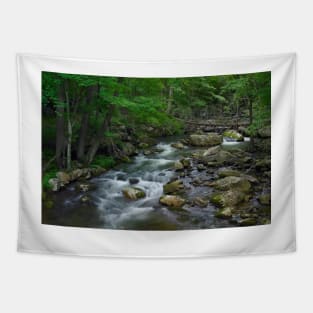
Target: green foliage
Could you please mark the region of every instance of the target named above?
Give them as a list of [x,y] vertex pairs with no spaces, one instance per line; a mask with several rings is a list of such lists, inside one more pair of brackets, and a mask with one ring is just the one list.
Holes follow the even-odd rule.
[[100,155],[96,156],[92,164],[90,165],[94,167],[99,166],[106,169],[110,169],[111,168],[115,165],[116,165],[116,162],[113,157],[109,156]]
[[[240,117],[250,118],[251,122],[249,129],[253,135],[261,128],[270,124],[271,112],[271,72],[207,77],[175,78],[131,78],[98,76],[42,72],[43,149],[55,149],[57,132],[56,121],[64,117],[64,128],[63,132],[65,144],[71,142],[74,157],[77,151],[82,129],[81,124],[84,116],[88,115],[88,124],[85,150],[88,151],[94,140],[101,136],[101,144],[109,143],[116,146],[122,146],[123,140],[121,126],[126,126],[132,130],[127,130],[134,139],[143,136],[155,137],[181,133],[184,127],[183,119],[207,119],[225,117],[235,118]],[[93,163],[106,168],[114,166],[114,155],[96,156]],[[154,129],[147,134],[147,129]],[[72,129],[72,133],[68,127],[69,123]],[[43,159],[48,160],[44,154]]]
[[58,170],[55,168],[53,168],[51,169],[44,174],[42,180],[42,185],[44,190],[50,190],[51,188],[51,187],[48,182],[50,180],[48,179],[55,178],[56,176],[56,174]]

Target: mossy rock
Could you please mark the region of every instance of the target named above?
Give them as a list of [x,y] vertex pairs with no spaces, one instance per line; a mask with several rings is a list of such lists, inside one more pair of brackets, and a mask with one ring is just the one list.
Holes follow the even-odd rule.
[[207,149],[203,154],[203,157],[211,156],[216,154],[221,151],[221,146],[219,145],[217,146],[209,147],[211,148]]
[[215,213],[215,217],[222,219],[228,219],[232,218],[233,209],[229,207],[227,207],[219,210]]
[[191,159],[189,158],[184,158],[180,160],[180,163],[183,164],[184,168],[189,168],[191,165]]
[[178,196],[170,195],[166,195],[161,197],[160,196],[159,202],[162,204],[172,208],[181,209],[182,207],[186,202],[186,200]]
[[177,149],[183,149],[186,147],[180,142],[175,142],[177,143],[172,143],[171,146]]
[[247,179],[239,177],[232,176],[228,176],[224,178],[222,178],[214,182],[214,186],[216,189],[224,191],[225,190],[235,189],[240,191],[246,193],[250,191],[251,185],[249,181]]
[[240,133],[235,130],[228,130],[223,133],[223,137],[229,138],[235,141],[243,141],[244,139],[244,138]]
[[184,188],[184,185],[182,181],[180,180],[175,180],[175,181],[168,183],[163,186],[163,190],[165,194],[169,194],[177,192]]
[[174,164],[174,169],[177,171],[179,171],[184,169],[184,165],[179,161],[176,161]]
[[239,171],[227,168],[223,168],[225,169],[220,169],[218,172],[218,176],[222,178],[230,176],[238,177],[242,175],[241,174]]
[[219,207],[225,208],[228,207],[234,207],[240,203],[246,201],[246,196],[244,193],[237,190],[228,190],[228,191],[217,193],[212,194],[210,198],[211,203]]
[[218,145],[222,143],[222,136],[216,133],[208,133],[206,134],[194,134],[190,135],[189,140],[189,141],[192,146],[209,147]]
[[258,199],[261,204],[265,205],[269,205],[271,202],[271,194],[269,193],[264,194],[260,195]]
[[122,190],[123,195],[127,198],[131,200],[137,200],[145,197],[146,195],[146,194],[142,189],[135,187],[127,187]]

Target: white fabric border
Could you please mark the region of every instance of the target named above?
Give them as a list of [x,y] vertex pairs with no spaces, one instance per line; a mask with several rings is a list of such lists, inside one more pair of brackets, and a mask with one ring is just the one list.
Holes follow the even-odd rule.
[[[20,193],[18,251],[29,252],[89,256],[124,257],[197,257],[251,254],[264,254],[290,252],[296,251],[294,204],[294,155],[293,151],[294,125],[294,104],[296,55],[292,53],[277,55],[222,59],[167,61],[129,61],[87,60],[29,55],[21,54],[17,56],[19,104],[20,163]],[[65,73],[111,76],[140,77],[180,77],[205,76],[272,71],[272,202],[272,221],[270,225],[200,230],[170,231],[138,231],[67,227],[41,224],[41,71],[49,71]]]

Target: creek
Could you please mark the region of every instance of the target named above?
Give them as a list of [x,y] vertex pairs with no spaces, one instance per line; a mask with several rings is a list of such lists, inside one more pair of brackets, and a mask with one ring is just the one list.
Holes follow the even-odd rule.
[[[132,158],[131,162],[121,164],[99,176],[87,181],[94,186],[94,190],[88,191],[88,201],[82,203],[83,192],[77,191],[74,183],[69,185],[63,190],[54,195],[55,213],[52,218],[55,224],[83,227],[94,227],[112,229],[158,230],[196,229],[226,227],[232,226],[228,221],[215,218],[216,207],[208,203],[207,207],[199,207],[195,205],[186,205],[180,210],[174,210],[158,203],[163,193],[163,185],[180,175],[173,168],[175,162],[200,150],[195,148],[176,149],[171,146],[172,142],[177,142],[178,137],[170,137],[160,140],[156,147],[158,152],[147,155],[140,154]],[[193,168],[191,172],[184,177],[178,177],[184,182],[186,193],[186,198],[190,200],[199,197],[208,198],[213,191],[209,186],[196,186],[191,182],[197,177],[201,178],[205,175],[206,180],[213,180],[215,175]],[[130,200],[124,197],[122,190],[127,187],[137,187],[145,191],[146,197],[136,200]],[[245,142],[238,143],[224,140],[222,147],[227,150],[250,144],[246,138]]]

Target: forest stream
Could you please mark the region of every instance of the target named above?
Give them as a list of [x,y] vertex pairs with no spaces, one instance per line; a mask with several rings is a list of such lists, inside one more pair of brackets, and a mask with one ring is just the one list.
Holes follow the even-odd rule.
[[[55,208],[52,219],[54,224],[83,227],[93,227],[113,229],[162,230],[194,229],[228,227],[234,226],[236,217],[231,220],[215,217],[216,207],[208,201],[204,205],[198,204],[191,199],[209,199],[214,189],[207,184],[196,184],[195,180],[211,182],[216,178],[216,167],[209,171],[204,171],[195,166],[191,167],[188,173],[175,171],[174,166],[175,161],[188,157],[194,153],[206,151],[204,148],[186,147],[178,150],[170,145],[182,138],[172,137],[162,138],[155,147],[154,152],[148,155],[141,153],[131,159],[130,163],[123,163],[97,177],[92,178],[87,182],[90,189],[87,197],[85,192],[80,191],[74,183],[68,185],[64,189],[53,195]],[[163,193],[163,186],[167,183],[178,179],[182,181],[184,186],[184,196],[187,200],[187,204],[180,209],[173,209],[161,204],[159,200]],[[221,148],[226,151],[244,149],[249,146],[249,137],[242,142],[228,141],[224,139]],[[129,199],[123,195],[123,190],[129,187],[135,187],[144,191],[145,197],[134,200]]]

